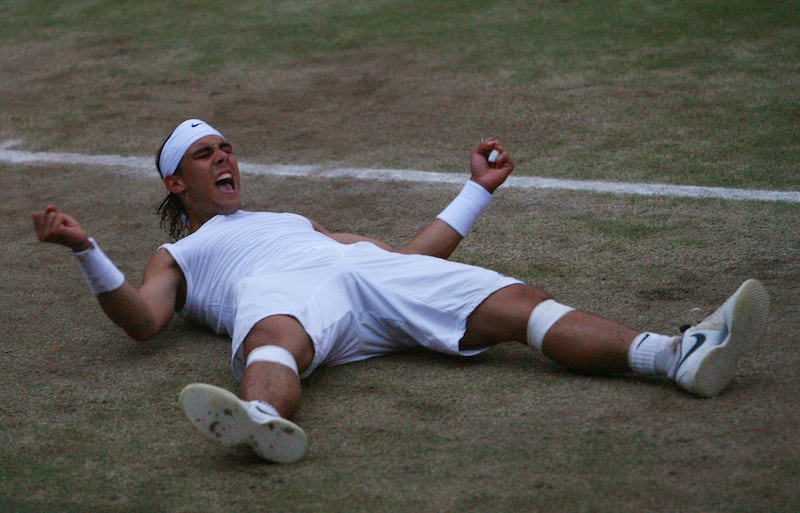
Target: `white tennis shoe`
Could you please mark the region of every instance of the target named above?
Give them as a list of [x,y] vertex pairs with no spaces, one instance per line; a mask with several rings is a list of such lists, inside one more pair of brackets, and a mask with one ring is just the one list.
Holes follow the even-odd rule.
[[769,296],[767,290],[759,281],[751,279],[744,282],[736,292],[720,307],[712,314],[694,326],[685,331],[679,342],[675,362],[668,374],[680,387],[700,397],[710,397],[718,395],[732,380],[736,362],[743,353],[756,348],[765,329],[769,311]]
[[257,404],[241,400],[234,394],[224,389],[206,384],[192,384],[185,387],[180,394],[179,403],[192,424],[206,437],[228,447],[249,446],[259,456],[270,461],[280,463],[291,463],[299,460],[305,455],[307,448],[307,441],[305,433],[300,427],[286,419],[268,414],[258,409]]

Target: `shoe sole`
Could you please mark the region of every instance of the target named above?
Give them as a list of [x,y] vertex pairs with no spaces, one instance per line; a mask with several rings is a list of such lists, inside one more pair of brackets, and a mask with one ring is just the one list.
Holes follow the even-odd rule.
[[279,463],[291,463],[299,460],[306,454],[307,440],[304,431],[293,423],[285,419],[277,417],[263,424],[255,422],[249,415],[240,399],[229,391],[208,384],[192,384],[185,387],[180,394],[179,403],[195,428],[208,439],[216,441],[226,447],[250,446],[257,455],[267,460]]
[[756,348],[764,332],[769,312],[769,296],[767,290],[759,281],[751,279],[742,284],[723,307],[724,321],[728,327],[729,337],[725,343],[710,350],[699,365],[695,374],[693,392],[700,397],[710,397],[718,395],[732,380],[738,358],[746,352]]

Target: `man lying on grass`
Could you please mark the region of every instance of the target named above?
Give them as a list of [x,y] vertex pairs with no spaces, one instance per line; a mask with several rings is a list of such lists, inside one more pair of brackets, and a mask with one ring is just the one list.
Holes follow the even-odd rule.
[[162,222],[178,242],[161,245],[148,262],[140,288],[131,285],[75,219],[52,206],[32,215],[38,239],[70,247],[89,285],[107,316],[136,340],[150,339],[166,327],[176,312],[232,339],[231,365],[241,385],[239,396],[209,384],[190,384],[180,393],[180,402],[190,421],[202,434],[227,446],[249,445],[258,455],[273,462],[292,462],[304,457],[308,442],[302,429],[290,421],[301,401],[301,381],[321,365],[339,365],[419,346],[447,354],[475,355],[498,343],[511,341],[528,344],[567,369],[585,373],[663,375],[688,392],[704,398],[719,394],[732,379],[738,357],[757,345],[768,317],[769,293],[757,280],[748,280],[712,315],[677,337],[639,330],[565,306],[541,289],[487,269],[447,260],[515,166],[498,140],[482,140],[470,153],[471,176],[461,192],[441,214],[406,244],[397,248],[361,235],[329,231],[313,221],[292,213],[252,212],[240,209],[241,178],[233,148],[220,132],[201,120],[188,119],[176,127],[157,153],[156,166],[169,193],[161,206]]

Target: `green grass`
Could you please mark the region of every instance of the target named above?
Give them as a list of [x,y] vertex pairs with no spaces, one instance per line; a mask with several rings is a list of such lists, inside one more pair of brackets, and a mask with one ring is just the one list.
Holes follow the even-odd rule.
[[[45,136],[52,146],[71,147],[89,135],[86,130],[65,130],[69,125],[119,124],[130,109],[143,108],[138,127],[154,117],[144,115],[164,101],[184,113],[201,98],[219,104],[209,117],[235,125],[255,122],[221,110],[227,95],[250,97],[255,104],[273,96],[290,97],[264,111],[264,119],[288,107],[287,142],[315,140],[292,149],[293,158],[307,163],[348,158],[356,165],[418,167],[419,162],[399,153],[425,154],[428,133],[449,155],[433,162],[435,168],[461,169],[449,154],[485,131],[504,137],[520,162],[519,173],[564,177],[794,190],[800,187],[796,164],[800,159],[800,68],[800,16],[795,2],[712,1],[694,2],[421,2],[243,2],[222,6],[213,2],[8,2],[0,26],[5,53],[21,58],[48,41],[61,49],[53,55],[54,65],[37,75],[38,103],[13,101],[28,84],[16,71],[6,86],[16,93],[1,101],[5,129],[33,140]],[[333,104],[353,112],[353,119],[337,125],[367,148],[380,148],[358,158],[336,149],[334,140],[319,135],[320,125]],[[131,135],[136,141],[113,141],[116,148],[152,152],[149,136]],[[176,98],[165,93],[173,87],[193,87],[198,98]],[[66,95],[58,84],[79,84],[73,73],[81,73],[81,89]],[[335,78],[326,66],[338,64],[353,79]],[[389,141],[380,135],[396,129],[401,140]],[[386,69],[369,67],[386,57]],[[378,108],[365,111],[366,104],[378,101]],[[442,118],[428,117],[435,108]],[[316,77],[309,84],[301,76]]]
[[[729,393],[711,401],[696,401],[662,384],[643,380],[572,377],[520,347],[503,347],[470,361],[416,353],[321,371],[308,379],[298,421],[312,438],[310,457],[294,466],[267,465],[199,439],[175,405],[180,387],[197,380],[236,389],[227,367],[227,342],[178,321],[146,348],[129,341],[103,317],[65,253],[33,242],[29,213],[53,201],[77,216],[134,282],[152,250],[165,240],[152,213],[162,195],[160,184],[92,169],[4,165],[0,177],[0,212],[4,217],[0,321],[6,328],[0,348],[0,511],[34,512],[233,511],[781,511],[798,509],[798,336],[799,206],[792,204],[675,199],[548,191],[502,190],[455,256],[538,284],[568,304],[653,330],[673,333],[693,307],[709,308],[747,276],[765,280],[775,304],[764,349],[745,361]],[[0,140],[24,138],[23,150],[151,155],[169,129],[186,116],[203,116],[232,138],[242,160],[465,172],[466,150],[483,135],[497,135],[511,149],[520,175],[788,190],[800,190],[800,9],[789,1],[496,1],[415,1],[145,2],[85,0],[51,2],[10,0],[0,5]],[[247,208],[298,211],[335,230],[351,230],[400,244],[436,214],[452,196],[451,188],[419,184],[246,177]]]

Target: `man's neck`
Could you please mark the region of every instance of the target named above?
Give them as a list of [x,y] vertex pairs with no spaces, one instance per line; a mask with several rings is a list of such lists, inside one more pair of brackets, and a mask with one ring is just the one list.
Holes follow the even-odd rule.
[[193,233],[200,229],[205,223],[217,216],[220,215],[226,216],[235,214],[241,211],[241,208],[239,208],[233,212],[229,213],[222,213],[208,214],[201,217],[197,217],[189,216],[189,234]]

